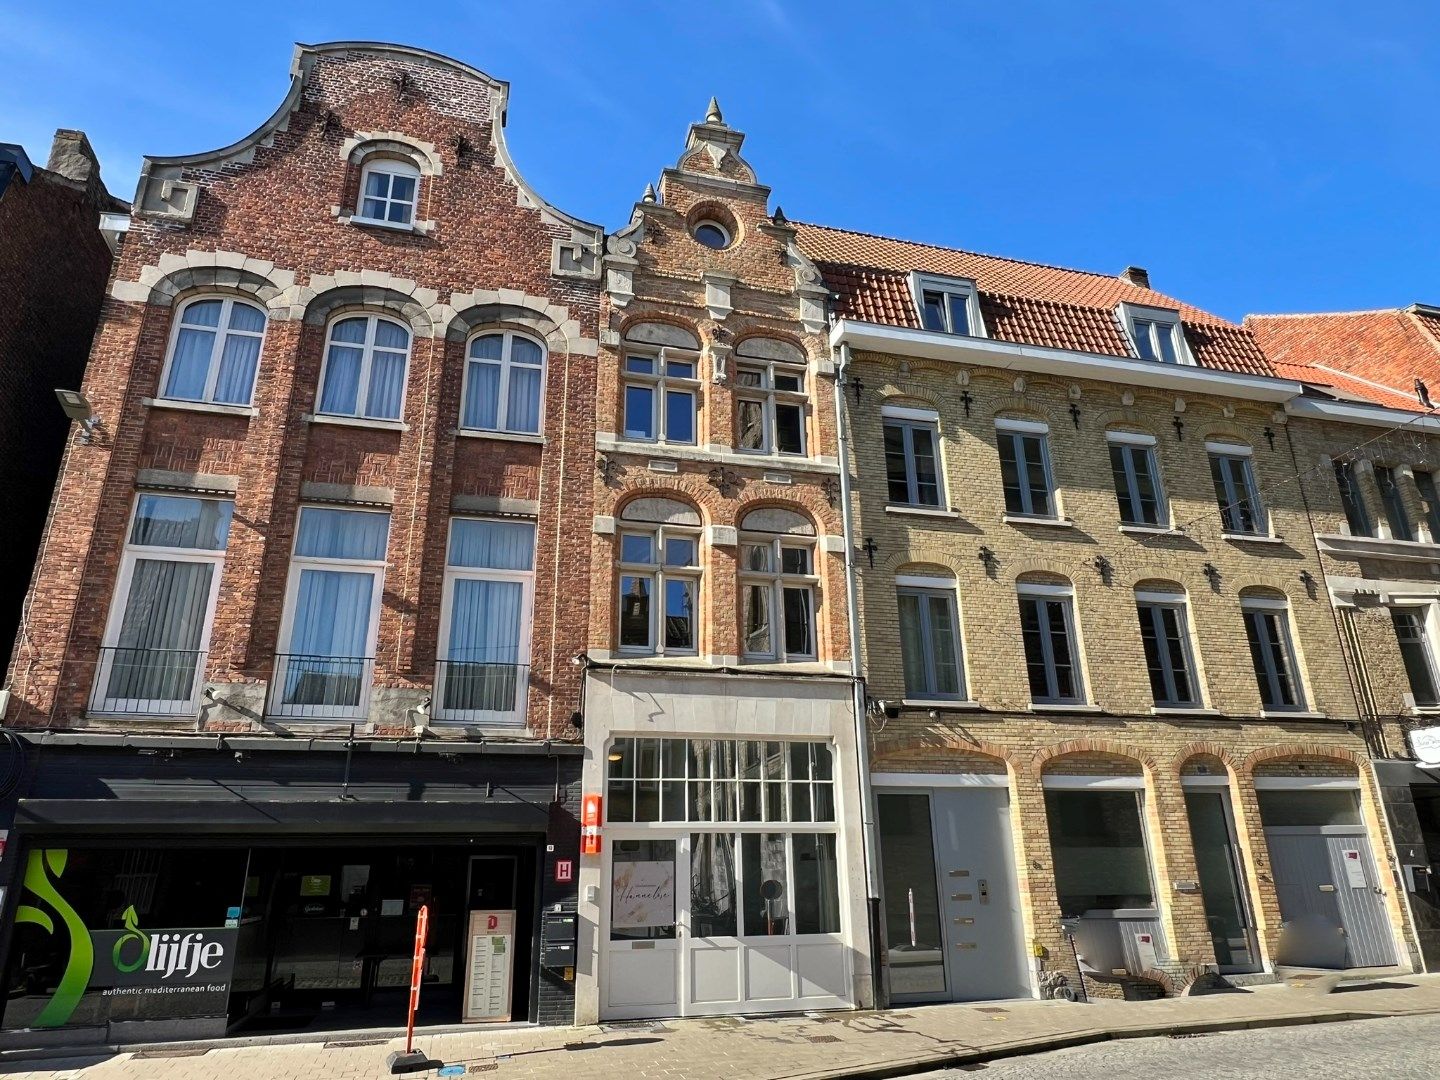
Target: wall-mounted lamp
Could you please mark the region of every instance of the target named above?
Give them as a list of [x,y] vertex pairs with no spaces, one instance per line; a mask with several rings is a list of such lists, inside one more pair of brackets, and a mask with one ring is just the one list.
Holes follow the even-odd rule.
[[100,418],[95,414],[91,405],[82,392],[56,388],[55,394],[65,415],[72,420],[81,424],[83,430],[82,441],[89,444],[92,440],[95,433],[100,427]]

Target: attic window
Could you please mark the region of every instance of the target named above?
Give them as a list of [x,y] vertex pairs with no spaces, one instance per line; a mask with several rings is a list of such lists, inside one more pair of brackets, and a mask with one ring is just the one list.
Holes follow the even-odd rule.
[[707,219],[699,222],[692,229],[692,237],[702,245],[715,250],[722,250],[730,246],[731,240],[729,232],[720,223]]
[[962,336],[985,336],[978,303],[978,291],[973,281],[917,274],[912,277],[912,287],[922,327],[927,330]]
[[1140,359],[1172,364],[1194,364],[1187,348],[1178,311],[1121,304],[1121,318],[1137,355]]

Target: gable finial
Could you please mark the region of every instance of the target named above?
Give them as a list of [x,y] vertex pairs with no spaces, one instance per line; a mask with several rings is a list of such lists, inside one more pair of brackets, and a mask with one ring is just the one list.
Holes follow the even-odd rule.
[[705,119],[705,123],[710,124],[723,125],[724,121],[717,97],[712,96],[709,102]]
[[653,184],[647,184],[641,200],[644,203],[656,203],[656,195]]

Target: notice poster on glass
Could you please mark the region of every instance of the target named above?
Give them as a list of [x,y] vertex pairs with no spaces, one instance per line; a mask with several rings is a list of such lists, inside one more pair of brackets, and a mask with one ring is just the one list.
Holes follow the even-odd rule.
[[513,968],[515,912],[511,910],[470,911],[467,956],[467,968],[463,1020],[467,1022],[502,1022],[511,1020],[511,992]]
[[640,929],[673,925],[675,921],[675,865],[673,861],[638,861],[615,864],[613,872],[611,926],[621,929]]

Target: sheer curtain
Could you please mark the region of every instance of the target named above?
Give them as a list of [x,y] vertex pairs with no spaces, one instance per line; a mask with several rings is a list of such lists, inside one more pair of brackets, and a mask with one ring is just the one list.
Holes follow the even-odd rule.
[[210,563],[140,559],[135,562],[116,648],[112,655],[106,697],[116,700],[184,701],[192,697],[211,584],[216,567]]
[[454,581],[446,674],[445,708],[454,710],[512,712],[516,706],[516,690],[521,680],[519,668],[527,660],[520,655],[524,594],[524,584],[514,581],[497,581],[464,578]]
[[363,673],[369,650],[371,608],[375,573],[309,569],[302,569],[296,597],[296,607],[290,635],[284,701],[288,704],[318,704],[354,706],[359,704]]
[[203,400],[210,358],[212,354],[216,335],[213,331],[182,325],[176,339],[164,395],[169,398],[188,400]]
[[465,407],[463,427],[493,430],[499,426],[498,413],[503,351],[503,337],[499,335],[488,335],[475,339],[471,344],[468,365]]
[[533,569],[534,547],[534,527],[531,523],[458,518],[452,522],[450,566],[527,571]]
[[507,406],[507,428],[512,431],[539,433],[539,415],[542,390],[543,352],[534,342],[518,337],[511,340],[511,365],[508,391],[509,399]]
[[301,510],[295,553],[299,557],[380,561],[384,559],[390,517],[389,513],[306,507]]
[[377,320],[375,324],[375,333],[365,414],[372,417],[398,419],[401,411],[409,345],[410,340],[408,331],[393,323]]
[[213,400],[219,403],[246,405],[250,404],[261,343],[261,336],[265,326],[265,316],[261,311],[246,304],[236,302],[231,306],[230,329],[242,333],[230,333],[226,335],[220,359]]

